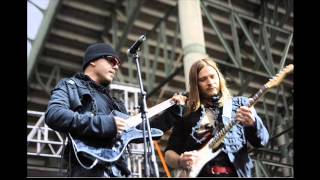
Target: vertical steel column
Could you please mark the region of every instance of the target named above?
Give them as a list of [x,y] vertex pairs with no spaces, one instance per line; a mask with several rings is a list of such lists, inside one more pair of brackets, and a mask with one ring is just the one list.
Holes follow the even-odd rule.
[[255,160],[254,163],[255,176],[257,177],[261,177],[261,172],[259,167],[258,164],[257,160]]
[[116,9],[117,8],[111,10],[111,19],[112,23],[111,21],[112,35],[112,43],[114,47],[118,44],[119,44],[118,42],[118,38],[117,34],[119,29],[118,28],[117,16]]
[[[115,49],[116,51],[120,51],[125,41],[126,39],[127,41],[127,36],[128,34],[131,30],[135,21],[135,20],[138,16],[139,15],[141,6],[144,1],[145,0],[141,0],[137,1],[127,1],[128,2],[127,9],[127,23],[124,29],[118,44],[117,45]],[[133,7],[133,2],[134,2],[135,6],[133,9],[132,5]]]
[[[148,89],[148,94],[147,98],[148,98],[154,94],[154,92],[160,89],[164,89],[162,88],[166,83],[168,78],[172,79],[173,77],[171,72],[174,72],[174,69],[171,69],[171,71],[167,72],[167,79],[162,82],[158,83],[158,84],[155,88],[155,77],[156,73],[155,72],[157,71],[158,61],[160,57],[160,46],[161,42],[165,41],[164,45],[165,44],[168,44],[166,42],[166,35],[165,30],[166,32],[165,24],[164,24],[171,14],[177,9],[177,5],[174,5],[176,6],[172,6],[169,10],[167,10],[163,17],[156,22],[151,30],[150,30],[146,32],[147,36],[152,37],[157,37],[156,43],[157,45],[155,48],[154,58],[151,60],[148,56],[149,51],[149,47],[148,38],[146,41],[146,45],[144,45],[143,54],[146,60],[145,69],[146,67],[147,72],[151,72],[147,75]],[[174,34],[174,38],[172,48],[170,49],[171,53],[169,57],[169,49],[167,49],[166,45],[162,49],[164,50],[165,68],[168,69],[168,67],[172,67],[173,62],[174,62],[177,43],[179,36],[179,19],[177,18],[176,26]]]
[[273,61],[272,53],[271,50],[271,46],[269,42],[267,28],[263,23],[261,26],[263,39],[264,41],[264,49],[267,56],[267,61],[269,66],[272,73],[273,74],[275,74],[275,67]]
[[[159,95],[157,99],[161,99],[163,94],[166,90],[168,86],[168,82],[173,79],[176,75],[180,73],[181,69],[182,66],[180,65],[182,57],[182,54],[178,54],[180,55],[175,59],[176,50],[177,42],[179,38],[178,36],[179,32],[179,19],[177,18],[176,26],[175,27],[173,43],[169,44],[173,44],[171,49],[170,58],[168,63],[168,67],[174,67],[169,70],[167,74],[167,78],[161,82],[156,86],[154,86],[154,81],[151,81],[152,85],[148,87],[152,88],[149,92],[147,96],[147,98],[151,97],[154,94],[159,90],[161,89],[160,95]],[[171,12],[176,9],[176,6],[172,8],[166,13],[164,18],[168,18]],[[157,45],[155,54],[158,55],[153,59],[155,59],[154,63],[157,62],[159,51],[159,45],[158,47]],[[154,31],[156,29],[155,27],[159,26],[163,21],[159,22],[153,27]],[[160,43],[160,39],[159,32],[157,38],[157,42],[158,44]],[[153,74],[152,72],[151,77],[154,76],[154,72]]]
[[160,33],[162,45],[163,53],[163,57],[165,62],[164,66],[164,70],[166,75],[169,75],[169,67],[170,69],[169,62],[167,46],[167,42],[166,33],[165,34],[166,30],[166,25],[164,21],[162,21],[162,23],[160,25]]
[[264,111],[265,117],[267,125],[266,129],[267,127],[268,129],[268,131],[270,131],[271,123],[269,116],[269,115],[266,103],[265,100],[266,102],[265,98],[266,99],[264,95],[263,100],[263,105],[264,109],[263,107]]
[[[153,73],[151,73],[151,81],[153,82],[152,85],[154,85],[156,73],[158,64],[159,55],[160,47],[158,46],[156,46],[155,53],[155,57],[152,65],[152,69]],[[160,35],[158,35],[157,38],[157,44],[160,44]],[[153,88],[153,87],[154,86],[150,87]]]
[[[110,18],[106,18],[103,31],[102,30],[101,37],[100,35],[102,41],[104,42],[107,40],[103,37],[107,36],[109,29],[111,26],[112,43],[113,47],[116,47],[119,43],[118,33],[119,31],[119,25],[117,19],[117,12],[123,1],[124,0],[118,0],[117,2],[116,0],[115,6],[112,8],[108,9],[111,13],[111,23],[109,19]],[[121,67],[118,72],[115,80],[116,80],[120,82],[125,82],[124,79],[122,72],[122,71]],[[120,54],[120,51],[117,52]]]
[[290,46],[293,38],[293,34],[292,32],[288,38],[287,43],[285,47],[285,48],[282,53],[282,57],[280,63],[280,69],[284,67],[285,61],[287,57],[289,49],[290,49]]
[[[287,164],[288,162],[288,151],[287,147],[288,141],[288,134],[286,133],[281,136],[279,136],[277,141],[280,148],[281,153],[281,157],[280,162],[283,163]],[[283,124],[279,124],[276,129],[276,134],[280,133],[285,130],[285,125]],[[290,170],[286,168],[283,168],[282,171],[284,177],[289,176],[290,174]]]
[[147,38],[146,40],[143,47],[143,58],[145,62],[145,70],[146,76],[145,76],[147,84],[147,87],[146,88],[148,92],[151,88],[152,90],[153,82],[151,80],[152,73],[153,74],[155,74],[155,72],[152,72],[152,69],[150,67],[149,48],[149,42]]
[[[249,84],[254,77],[253,75],[248,75],[246,78],[245,82],[242,85],[238,93],[238,96],[242,95],[246,90],[248,88]],[[260,68],[261,64],[258,60],[257,54],[254,54],[254,59],[255,63],[253,69],[254,70],[256,70]],[[258,47],[261,48],[262,46],[262,36],[260,32],[258,40]]]

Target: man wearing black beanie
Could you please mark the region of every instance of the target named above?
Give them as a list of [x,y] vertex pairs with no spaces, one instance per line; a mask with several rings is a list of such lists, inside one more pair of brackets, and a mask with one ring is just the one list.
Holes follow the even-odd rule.
[[[130,172],[127,168],[126,159],[123,155],[115,161],[106,162],[104,161],[94,161],[99,159],[89,155],[90,151],[98,151],[100,147],[113,147],[117,137],[125,130],[125,120],[119,117],[114,116],[112,112],[114,110],[127,114],[126,110],[123,103],[115,98],[110,96],[109,86],[119,69],[120,63],[120,59],[118,55],[110,45],[103,43],[96,43],[91,45],[86,49],[82,65],[82,72],[74,75],[73,77],[62,79],[51,92],[51,96],[45,116],[45,123],[54,130],[68,134],[68,144],[65,149],[63,157],[68,163],[68,176],[77,177],[116,177],[129,176]],[[80,145],[87,150],[86,153],[79,152]],[[97,147],[96,149],[90,147]],[[90,145],[88,148],[86,145]]]

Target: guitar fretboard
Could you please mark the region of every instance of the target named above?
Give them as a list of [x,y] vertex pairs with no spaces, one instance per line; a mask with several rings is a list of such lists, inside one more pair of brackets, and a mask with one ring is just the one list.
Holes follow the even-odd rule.
[[[152,107],[153,108],[148,109],[147,116],[149,118],[150,118],[160,113],[170,107],[174,105],[175,103],[170,99],[167,100],[159,104]],[[134,127],[136,126],[142,122],[141,113],[139,113],[127,119],[127,125],[130,127]]]
[[250,107],[254,105],[262,95],[266,92],[268,88],[264,85],[264,86],[261,87],[257,93],[253,96],[251,101],[249,101],[249,103],[248,107]]

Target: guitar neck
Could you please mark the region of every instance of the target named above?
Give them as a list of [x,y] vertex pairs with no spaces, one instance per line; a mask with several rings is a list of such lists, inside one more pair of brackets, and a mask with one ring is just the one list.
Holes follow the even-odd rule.
[[[174,105],[175,103],[170,99],[167,100],[163,102],[148,109],[147,116],[149,118],[151,118],[157,114],[158,114],[170,107]],[[128,123],[127,123],[130,127],[134,127],[141,123],[142,122],[141,113],[140,113],[133,116],[128,119],[127,120]]]
[[266,86],[267,85],[263,85],[259,90],[252,98],[253,99],[249,101],[249,103],[248,107],[250,107],[254,105],[259,99],[268,89]]

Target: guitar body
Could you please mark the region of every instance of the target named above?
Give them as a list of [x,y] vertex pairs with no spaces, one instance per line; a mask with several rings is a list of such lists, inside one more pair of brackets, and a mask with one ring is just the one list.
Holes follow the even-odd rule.
[[190,171],[182,169],[180,169],[176,170],[176,174],[175,177],[197,177],[200,172],[205,165],[207,163],[211,160],[215,158],[221,151],[221,149],[214,151],[210,148],[209,147],[209,143],[207,143],[203,148],[198,151],[198,153],[202,156],[199,156],[198,160],[191,166],[191,170]]
[[[132,142],[139,142],[143,140],[143,131],[135,128],[131,128],[124,131],[121,137],[117,138],[117,140],[112,147],[99,147],[91,145],[90,145],[84,141],[80,139],[76,138],[73,137],[69,134],[74,150],[75,154],[76,152],[78,157],[80,155],[95,161],[97,158],[97,160],[105,162],[113,162],[119,159],[128,144]],[[160,129],[151,128],[151,135],[153,139],[160,139],[163,134],[163,133]],[[144,135],[148,136],[147,131]]]
[[[138,143],[143,142],[143,131],[134,127],[142,122],[139,114],[135,116],[131,117],[128,115],[118,111],[114,110],[115,111],[110,112],[115,116],[125,119],[127,124],[128,128],[124,130],[120,137],[116,137],[115,141],[111,144],[105,145],[92,144],[81,139],[77,137],[73,137],[70,133],[68,134],[70,138],[74,152],[78,161],[84,168],[89,169],[93,168],[98,162],[105,162],[110,163],[115,161],[119,159],[125,150],[128,144],[133,142]],[[156,140],[160,139],[163,134],[161,130],[155,128],[151,128],[151,137]],[[152,109],[163,110],[174,105],[167,100]],[[81,160],[84,156],[87,160],[91,160],[92,162],[90,166],[85,165]],[[152,115],[158,114],[156,110],[152,111]],[[148,137],[148,133],[145,131],[145,137]]]

